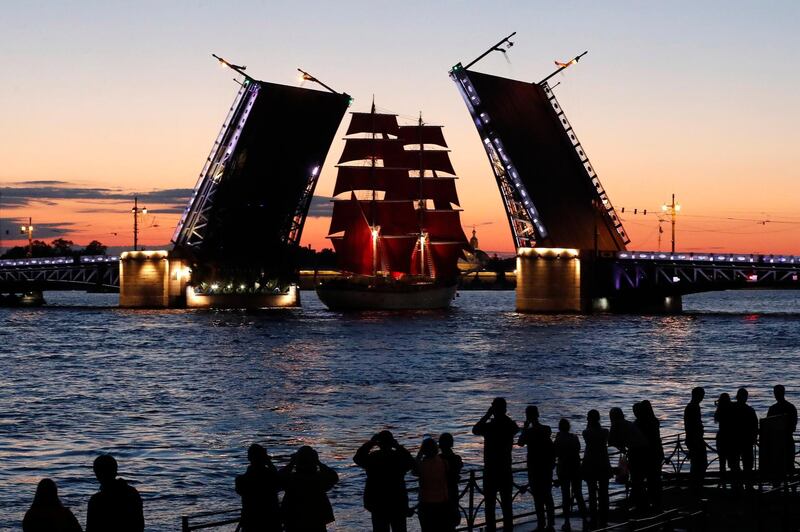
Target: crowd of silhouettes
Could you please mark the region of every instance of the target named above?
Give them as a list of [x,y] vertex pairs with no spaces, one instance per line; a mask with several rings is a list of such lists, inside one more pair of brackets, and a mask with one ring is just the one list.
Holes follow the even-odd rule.
[[[515,443],[526,448],[528,485],[522,488],[533,496],[538,530],[555,530],[554,486],[561,488],[563,530],[569,530],[574,501],[585,530],[608,526],[609,509],[609,480],[616,472],[616,481],[630,484],[629,510],[634,514],[662,512],[662,468],[665,459],[659,421],[650,402],[644,399],[632,406],[633,421],[628,420],[620,407],[609,410],[609,428],[603,427],[599,411],[592,409],[587,413],[582,445],[567,419],[561,417],[554,437],[551,428],[541,422],[538,406],[528,405],[522,430],[508,414],[506,400],[499,396],[471,430],[484,441],[482,484],[486,531],[496,530],[496,504],[499,497],[504,530],[514,530],[513,502],[514,490],[512,451]],[[437,439],[425,434],[416,457],[398,442],[388,429],[377,433],[358,449],[352,461],[366,472],[363,502],[376,532],[404,532],[413,513],[405,480],[409,473],[419,478],[416,512],[422,532],[454,531],[461,521],[459,484],[464,461],[454,451],[454,436],[445,432]],[[252,444],[247,453],[249,467],[235,479],[235,491],[241,496],[241,532],[322,532],[335,518],[327,493],[339,482],[338,473],[322,463],[312,447],[301,446],[281,469],[275,466],[263,445]],[[797,409],[785,398],[785,388],[779,384],[773,390],[775,401],[761,421],[749,403],[747,389],[739,388],[734,402],[726,392],[719,395],[713,417],[718,427],[715,439],[722,485],[736,491],[753,490],[755,445],[760,447],[759,477],[776,485],[794,472]],[[137,490],[118,475],[117,461],[109,454],[97,456],[92,467],[101,489],[88,500],[86,531],[144,531],[143,503]],[[684,411],[684,442],[690,465],[688,489],[698,497],[705,481],[710,446],[706,439],[702,411],[705,389],[696,386]],[[23,532],[83,530],[73,513],[61,503],[55,482],[47,478],[39,481],[32,504],[23,519]],[[612,468],[608,447],[621,451],[618,464]],[[583,498],[583,483],[588,493],[588,508]]]
[[[715,403],[714,421],[717,425],[716,444],[723,484],[732,488],[736,491],[753,489],[754,480],[754,446],[758,443],[760,450],[760,472],[762,479],[776,483],[793,473],[795,456],[794,434],[797,423],[797,410],[785,397],[785,387],[777,384],[772,391],[776,401],[769,409],[766,417],[760,421],[754,409],[747,403],[749,395],[745,388],[740,388],[736,394],[736,401],[732,401],[729,394],[723,392]],[[705,451],[694,453],[690,450],[690,458],[699,478],[707,465]],[[705,392],[700,388],[693,392],[693,402],[687,408],[698,409]],[[694,425],[702,432],[702,423],[694,419]],[[689,411],[689,420],[693,414]]]

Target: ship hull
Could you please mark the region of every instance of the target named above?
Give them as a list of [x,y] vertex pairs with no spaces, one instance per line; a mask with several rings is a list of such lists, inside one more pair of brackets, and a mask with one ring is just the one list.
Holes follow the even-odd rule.
[[397,284],[377,285],[351,284],[344,282],[332,282],[318,285],[316,291],[321,301],[331,310],[346,311],[375,310],[423,310],[444,309],[449,307],[455,296],[457,287],[453,285],[425,284]]

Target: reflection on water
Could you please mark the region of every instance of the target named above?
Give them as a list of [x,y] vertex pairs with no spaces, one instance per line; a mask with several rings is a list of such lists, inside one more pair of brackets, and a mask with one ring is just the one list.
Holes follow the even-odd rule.
[[92,306],[37,309],[0,309],[0,508],[0,527],[17,526],[42,475],[56,479],[66,502],[83,522],[87,497],[96,489],[90,466],[96,452],[112,451],[120,461],[123,476],[132,480],[143,494],[150,530],[175,530],[180,514],[238,504],[232,477],[244,468],[246,446],[262,440],[274,454],[285,454],[303,443],[318,447],[325,462],[336,466],[343,480],[333,493],[339,530],[356,529],[366,522],[359,508],[363,476],[350,462],[355,449],[374,432],[385,427],[415,448],[424,433],[454,432],[458,449],[470,464],[480,463],[481,440],[470,435],[470,429],[496,394],[508,397],[511,415],[521,420],[526,403],[538,403],[544,420],[554,426],[563,415],[579,430],[589,408],[629,407],[636,400],[650,397],[667,430],[676,429],[691,386],[707,385],[710,398],[743,385],[750,386],[753,405],[763,414],[769,402],[772,383],[797,383],[800,309],[797,292],[735,292],[694,296],[684,301],[689,314],[680,316],[532,316],[513,313],[513,292],[464,292],[449,312],[342,315],[326,311],[312,293],[303,293],[304,309],[265,313],[186,311],[135,311],[115,309],[116,295],[47,294],[50,304]]

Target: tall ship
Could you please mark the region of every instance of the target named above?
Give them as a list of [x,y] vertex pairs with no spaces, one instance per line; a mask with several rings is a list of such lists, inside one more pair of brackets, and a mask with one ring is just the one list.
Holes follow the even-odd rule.
[[324,304],[333,310],[388,310],[437,309],[449,307],[455,296],[459,273],[457,262],[468,245],[460,220],[460,207],[455,185],[456,178],[441,126],[425,124],[421,116],[415,125],[398,125],[397,114],[377,113],[373,102],[370,113],[354,112],[347,130],[343,152],[339,160],[329,237],[336,252],[342,277],[317,284],[317,293]]

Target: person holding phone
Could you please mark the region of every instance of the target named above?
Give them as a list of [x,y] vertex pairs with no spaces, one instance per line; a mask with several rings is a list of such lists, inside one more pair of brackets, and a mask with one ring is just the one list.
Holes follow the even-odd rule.
[[279,471],[279,478],[285,490],[285,494],[281,506],[286,532],[326,532],[326,525],[335,520],[333,510],[326,493],[338,483],[339,478],[337,473],[331,468],[321,463],[317,452],[309,446],[302,446],[292,457],[289,463]]
[[364,506],[371,514],[373,528],[374,532],[405,532],[407,528],[406,521],[409,515],[408,498],[405,475],[414,468],[415,463],[411,453],[398,443],[390,431],[385,430],[376,434],[359,448],[353,459],[355,464],[363,468],[367,476],[364,494]]
[[491,406],[486,413],[473,427],[473,434],[484,437],[484,495],[487,532],[494,532],[496,528],[496,519],[495,512],[497,495],[500,495],[504,531],[513,530],[513,519],[512,496],[513,483],[512,462],[512,451],[514,443],[514,437],[519,431],[519,427],[507,414],[507,404],[505,398],[497,397],[493,401]]

